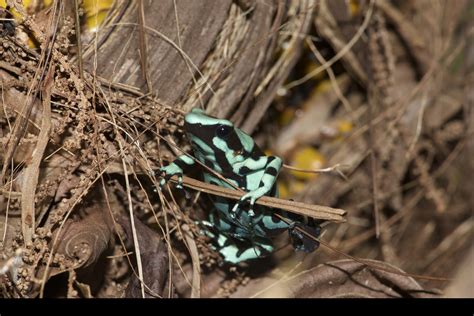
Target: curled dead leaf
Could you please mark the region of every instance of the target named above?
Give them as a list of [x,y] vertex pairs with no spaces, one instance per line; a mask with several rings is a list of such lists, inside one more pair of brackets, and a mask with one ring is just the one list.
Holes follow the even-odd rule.
[[85,210],[86,215],[79,220],[71,220],[66,223],[57,248],[57,253],[66,255],[67,258],[77,260],[79,267],[84,268],[88,267],[96,263],[102,254],[109,248],[112,235],[111,226],[109,223],[108,216],[100,206],[94,205]]
[[[172,285],[169,284],[169,263],[168,250],[166,245],[158,234],[139,220],[135,218],[134,227],[138,238],[139,248],[141,253],[145,292],[145,297],[151,298],[162,297],[174,297],[174,291]],[[129,298],[142,298],[140,281],[136,273],[134,273],[124,295]],[[132,230],[129,219],[123,217],[118,220],[124,230],[129,240],[132,240]]]

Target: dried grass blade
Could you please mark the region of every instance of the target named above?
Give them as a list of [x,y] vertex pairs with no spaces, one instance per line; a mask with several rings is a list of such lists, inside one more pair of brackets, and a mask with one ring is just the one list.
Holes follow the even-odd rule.
[[[191,255],[193,271],[192,282],[191,298],[201,298],[201,273],[198,249],[195,240],[185,231],[184,236],[187,244]],[[187,229],[182,229],[185,230]]]
[[22,190],[21,203],[22,209],[21,213],[22,233],[26,244],[31,244],[35,226],[35,193],[38,182],[40,166],[43,156],[49,140],[49,136],[51,128],[51,89],[53,81],[52,78],[53,72],[51,67],[42,90],[43,94],[42,108],[43,108],[41,128],[37,141],[35,149],[32,156],[31,163],[25,168],[24,179],[22,185]]

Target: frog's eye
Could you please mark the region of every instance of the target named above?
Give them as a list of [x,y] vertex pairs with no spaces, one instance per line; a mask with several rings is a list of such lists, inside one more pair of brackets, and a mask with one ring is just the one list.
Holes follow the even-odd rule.
[[226,125],[219,125],[216,130],[216,136],[218,136],[220,138],[224,138],[226,137],[232,132],[233,128],[233,127]]

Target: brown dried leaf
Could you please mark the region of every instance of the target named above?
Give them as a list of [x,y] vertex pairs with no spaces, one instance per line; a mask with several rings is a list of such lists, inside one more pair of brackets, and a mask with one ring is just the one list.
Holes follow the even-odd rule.
[[[352,260],[340,260],[323,264],[289,277],[283,278],[279,281],[274,279],[263,282],[253,282],[233,295],[233,297],[244,297],[248,296],[263,297],[315,298],[365,298],[432,297],[437,296],[433,292],[423,289],[413,278],[372,268]],[[402,273],[403,271],[387,263],[374,260],[367,260],[372,264]]]
[[[162,297],[173,297],[174,293],[172,288],[169,283],[169,265],[168,250],[166,245],[158,234],[137,219],[134,220],[137,235],[141,253],[143,272],[145,287],[145,297],[151,298]],[[125,297],[132,298],[142,298],[140,282],[137,275],[133,274],[130,282],[125,293]],[[131,240],[132,232],[129,220],[123,217],[119,221],[129,239]]]

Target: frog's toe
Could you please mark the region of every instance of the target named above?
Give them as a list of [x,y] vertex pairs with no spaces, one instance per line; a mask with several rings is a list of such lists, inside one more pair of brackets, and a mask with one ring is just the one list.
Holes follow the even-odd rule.
[[208,237],[212,239],[215,239],[216,237],[216,235],[209,230],[207,229],[202,229],[201,231],[200,229],[200,233],[204,236]]
[[231,210],[230,214],[229,214],[232,219],[234,219],[236,216],[237,211],[240,205],[240,201],[238,201]]
[[[253,204],[255,201],[254,199],[252,204],[252,200],[251,192],[250,192],[248,193],[247,193],[240,198],[231,210],[231,215],[236,213],[240,205],[244,204],[246,200],[249,200],[250,198],[250,203],[252,207],[253,205]],[[234,216],[235,218],[235,215]]]
[[176,188],[181,189],[183,189],[183,184],[182,186],[183,181],[183,177],[182,173],[166,173],[159,182],[161,190],[165,185],[173,176],[177,175],[178,177],[178,181],[176,185]]
[[252,197],[250,200],[250,206],[248,214],[252,217],[255,216],[255,212],[253,210],[256,200],[256,199]]
[[239,203],[242,203],[249,199],[252,199],[253,197],[252,193],[254,192],[249,192],[245,194],[240,198]]
[[176,184],[176,188],[181,189],[183,189],[183,184],[182,186],[183,181],[183,177],[182,175],[178,175],[178,183]]
[[210,227],[214,227],[214,226],[211,222],[204,220],[200,220],[202,221],[194,221],[195,224],[198,225],[202,224],[203,226]]
[[159,183],[159,189],[162,190],[162,189],[166,183],[166,180],[163,178],[162,178]]

